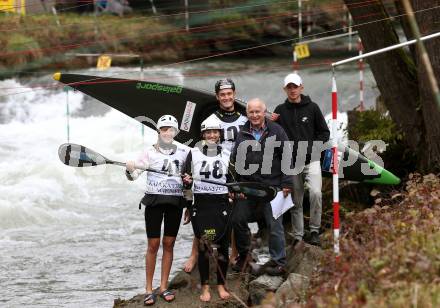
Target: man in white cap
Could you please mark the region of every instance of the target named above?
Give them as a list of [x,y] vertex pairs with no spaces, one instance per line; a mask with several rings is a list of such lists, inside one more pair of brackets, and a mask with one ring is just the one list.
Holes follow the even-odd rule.
[[320,155],[312,155],[313,145],[318,146],[320,142],[324,143],[328,141],[330,134],[329,130],[319,106],[310,99],[310,97],[302,94],[304,88],[302,79],[298,74],[292,73],[285,77],[284,82],[284,87],[287,97],[284,103],[277,106],[274,111],[272,119],[280,124],[284,129],[290,140],[294,142],[292,159],[295,171],[293,189],[295,206],[291,210],[294,241],[294,246],[302,240],[304,235],[303,202],[304,191],[306,187],[309,191],[310,209],[310,218],[309,225],[311,233],[309,242],[314,245],[320,246],[319,233],[321,223],[322,205],[322,179],[320,161]]

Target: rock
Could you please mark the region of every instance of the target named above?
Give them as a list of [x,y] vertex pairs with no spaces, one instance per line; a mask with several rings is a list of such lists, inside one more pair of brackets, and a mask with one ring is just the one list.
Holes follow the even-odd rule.
[[[376,215],[377,213],[377,209],[373,207],[372,208],[368,208],[361,212],[362,214],[367,216],[370,215]],[[379,209],[381,208],[379,207],[378,207]],[[378,200],[377,198],[376,201]]]
[[291,273],[288,277],[286,281],[279,287],[275,294],[275,307],[286,307],[296,303],[305,303],[307,289],[309,285],[309,278],[306,276],[294,273]]
[[380,191],[376,189],[374,189],[370,192],[370,196],[375,197],[380,194]]
[[[229,272],[227,276],[227,287],[231,294],[231,298],[227,300],[223,300],[219,299],[214,282],[211,289],[212,299],[209,304],[202,303],[199,298],[200,292],[200,286],[199,275],[197,267],[189,274],[182,271],[178,272],[170,282],[169,288],[175,290],[176,300],[171,303],[165,303],[163,299],[158,298],[157,307],[177,308],[184,307],[242,307],[248,305],[250,301],[254,305],[261,305],[261,307],[280,307],[287,303],[291,306],[303,302],[303,296],[308,285],[308,278],[303,276],[310,276],[322,258],[323,253],[321,248],[301,242],[293,250],[291,246],[287,247],[288,252],[286,269],[290,274],[286,283],[282,277],[263,275],[257,278],[249,273],[235,273]],[[139,308],[143,307],[144,294],[139,294],[127,300],[116,299],[114,302],[114,307],[123,308]],[[212,273],[211,278],[215,278],[216,274]]]
[[169,288],[172,289],[179,289],[188,287],[192,285],[192,282],[191,275],[183,271],[179,271],[169,283]]
[[314,270],[320,262],[323,255],[323,250],[319,247],[307,244],[308,243],[301,242],[293,249],[290,245],[287,249],[288,253],[287,260],[288,260],[287,267],[287,272],[292,273],[297,273],[306,276],[310,277]]
[[280,287],[284,280],[282,276],[275,276],[263,275],[250,282],[249,287],[249,294],[251,301],[253,305],[260,304],[262,300],[266,298],[270,292],[276,291]]

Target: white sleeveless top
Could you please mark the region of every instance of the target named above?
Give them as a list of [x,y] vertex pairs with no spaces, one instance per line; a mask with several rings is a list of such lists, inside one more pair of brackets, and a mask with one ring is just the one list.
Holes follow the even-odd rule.
[[151,169],[167,172],[171,174],[175,174],[178,176],[170,176],[163,174],[152,172],[147,172],[146,194],[152,194],[169,195],[182,196],[183,184],[181,178],[178,174],[180,174],[183,165],[184,165],[189,149],[178,145],[175,152],[171,154],[166,154],[157,149],[153,146],[149,146],[146,150],[142,162]]
[[207,118],[215,117],[219,122],[220,120],[223,130],[224,136],[224,140],[222,143],[222,147],[228,151],[232,151],[232,149],[235,143],[238,133],[240,130],[240,126],[242,126],[246,123],[248,119],[245,116],[241,115],[233,122],[226,122],[222,121],[215,113],[210,116]]
[[223,149],[217,156],[207,156],[201,152],[199,148],[197,147],[191,149],[192,157],[193,173],[192,175],[194,180],[193,191],[195,194],[199,194],[203,193],[208,194],[225,194],[229,192],[226,186],[217,185],[200,181],[202,179],[222,183],[226,183],[226,176],[228,169],[230,154],[230,150]]

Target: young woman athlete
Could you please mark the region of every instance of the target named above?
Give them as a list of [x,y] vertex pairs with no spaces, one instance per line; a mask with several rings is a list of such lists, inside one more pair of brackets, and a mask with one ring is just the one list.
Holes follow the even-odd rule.
[[209,256],[213,254],[213,246],[217,247],[218,256],[216,260],[217,274],[217,288],[220,299],[226,299],[231,296],[225,287],[225,281],[229,260],[228,254],[230,235],[229,217],[231,213],[227,187],[204,182],[203,179],[226,184],[226,177],[228,168],[230,152],[220,146],[221,132],[221,123],[214,119],[207,119],[201,124],[202,140],[189,153],[185,163],[183,181],[185,185],[192,185],[193,193],[193,206],[191,210],[191,220],[195,236],[198,240],[198,266],[200,274],[202,289],[200,300],[207,303],[211,298],[209,282]]
[[[172,264],[174,243],[178,232],[185,203],[182,197],[182,182],[181,177],[147,171],[147,182],[145,195],[141,201],[145,206],[145,216],[146,230],[148,242],[146,256],[146,292],[144,300],[144,305],[153,305],[156,301],[157,294],[153,291],[152,284],[156,262],[157,254],[160,245],[161,229],[162,221],[164,221],[164,232],[162,240],[162,246],[163,252],[161,272],[161,281],[158,295],[168,302],[174,301],[175,296],[168,288],[168,280]],[[173,142],[178,132],[178,123],[175,117],[170,115],[164,115],[158,120],[157,127],[159,136],[157,144],[147,147],[136,163],[136,167],[143,167],[166,172],[170,174],[179,174],[182,166],[185,162],[189,149]],[[131,161],[126,164],[126,175],[129,180],[134,181],[143,171],[135,168],[135,162]]]

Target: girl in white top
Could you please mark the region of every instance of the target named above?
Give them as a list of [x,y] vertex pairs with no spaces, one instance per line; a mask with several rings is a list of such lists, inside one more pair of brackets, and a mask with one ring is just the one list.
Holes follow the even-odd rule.
[[[211,297],[209,283],[209,256],[212,252],[212,247],[216,244],[218,253],[217,264],[217,289],[220,298],[225,299],[229,298],[230,294],[225,288],[225,281],[229,259],[228,254],[230,235],[229,217],[231,212],[231,206],[229,202],[227,187],[215,184],[211,182],[226,183],[230,153],[220,145],[221,125],[217,119],[207,119],[202,123],[201,128],[203,140],[191,149],[185,164],[183,181],[185,186],[192,186],[194,202],[191,211],[191,220],[195,236],[199,240],[198,251],[198,266],[200,274],[202,289],[200,300],[204,302],[210,301]],[[211,183],[203,182],[208,179]]]
[[[180,176],[171,176],[161,173],[147,171],[146,191],[141,203],[145,205],[145,219],[148,242],[146,256],[146,294],[144,300],[144,305],[153,305],[156,301],[157,294],[153,292],[152,284],[156,262],[157,254],[160,245],[161,229],[162,221],[164,221],[164,232],[162,242],[163,251],[161,277],[161,282],[159,290],[159,294],[166,302],[174,301],[174,294],[168,290],[168,280],[173,259],[173,250],[176,237],[178,232],[185,203],[182,196],[182,181]],[[157,127],[159,135],[157,144],[147,147],[136,163],[136,167],[153,169],[170,174],[178,175],[186,159],[189,149],[173,142],[178,132],[178,123],[175,117],[168,115],[164,115],[158,121]],[[130,181],[137,179],[143,171],[135,168],[135,162],[127,162],[126,175]]]

